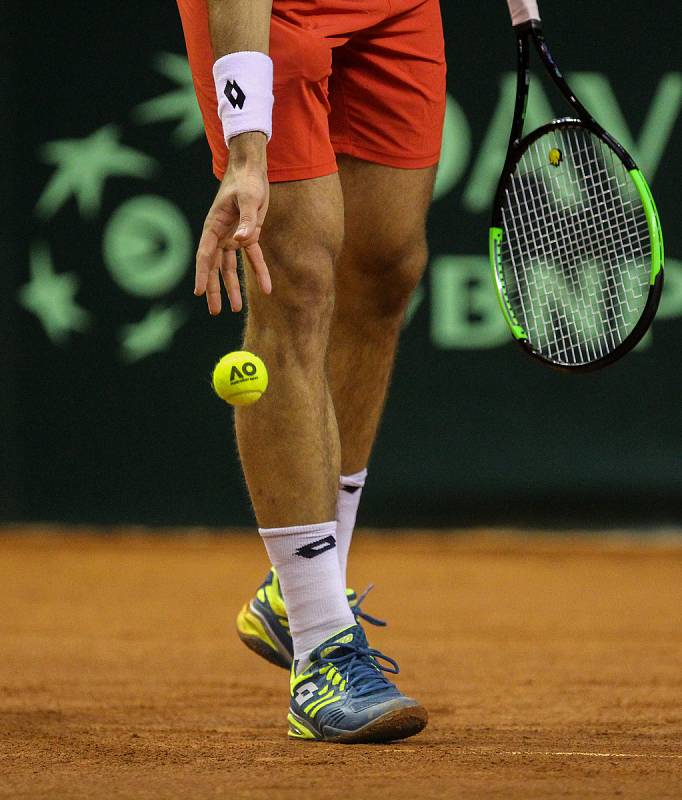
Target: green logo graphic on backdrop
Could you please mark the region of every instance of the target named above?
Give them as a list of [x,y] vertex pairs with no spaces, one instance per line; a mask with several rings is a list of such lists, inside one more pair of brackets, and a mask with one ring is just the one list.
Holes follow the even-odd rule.
[[[115,288],[134,298],[158,299],[170,292],[181,282],[192,262],[193,240],[187,217],[173,201],[158,195],[144,193],[124,200],[102,224],[102,259]],[[123,133],[118,125],[108,124],[81,138],[47,142],[39,150],[40,159],[53,167],[53,171],[36,204],[35,215],[46,224],[74,201],[80,218],[74,227],[74,238],[78,238],[77,227],[97,221],[107,183],[117,178],[151,181],[160,173],[158,159],[122,143]],[[36,241],[32,247],[29,280],[19,291],[18,300],[25,309],[35,315],[53,344],[64,346],[75,333],[88,334],[94,313],[83,308],[76,299],[82,280],[73,272],[60,272],[55,268],[49,242]],[[176,88],[131,109],[131,118],[140,125],[170,121],[177,123],[169,139],[177,148],[191,145],[203,135],[203,128],[186,57],[164,53],[155,58],[156,67]],[[170,349],[175,334],[187,320],[188,312],[179,304],[162,305],[155,303],[139,321],[122,321],[117,334],[120,360],[130,363]]]
[[185,311],[177,306],[165,307],[155,305],[151,307],[143,319],[139,323],[123,325],[119,335],[121,346],[121,359],[126,362],[133,362],[154,354],[168,350],[171,346],[175,334],[185,322],[187,315]]
[[138,105],[133,111],[133,119],[140,124],[149,124],[167,121],[178,123],[170,136],[178,147],[190,145],[203,136],[203,123],[196,99],[194,86],[186,58],[177,54],[161,53],[154,58],[157,70],[175,84],[177,88],[159,97]]
[[81,216],[86,219],[92,219],[99,210],[105,182],[110,176],[147,178],[152,175],[156,167],[155,159],[120,144],[118,128],[108,125],[81,139],[73,139],[51,142],[44,145],[41,152],[44,161],[55,166],[53,176],[45,188],[36,206],[36,213],[45,219],[54,216],[72,196],[76,199]]
[[103,252],[106,265],[117,284],[130,293],[145,297],[159,297],[174,288],[182,278],[192,255],[192,236],[186,219],[172,203],[162,197],[145,195],[132,198],[121,205],[109,219],[103,238]]
[[[174,337],[190,314],[181,302],[161,302],[192,269],[194,244],[186,215],[175,200],[152,193],[149,184],[159,175],[164,153],[147,154],[122,142],[136,127],[162,123],[173,126],[168,140],[173,148],[189,147],[203,137],[203,126],[186,57],[163,52],[154,58],[155,69],[172,85],[168,91],[127,110],[132,126],[105,125],[81,138],[46,142],[37,155],[54,169],[37,202],[35,214],[48,230],[50,221],[75,205],[78,215],[73,237],[78,240],[78,227],[100,222],[102,259],[114,291],[150,304],[140,320],[122,320],[116,335],[121,361],[128,364],[171,349]],[[510,340],[491,283],[487,258],[482,255],[443,254],[432,259],[429,292],[419,286],[409,306],[407,324],[423,307],[428,295],[431,338],[435,347],[447,349],[484,349],[504,345]],[[468,115],[455,98],[448,96],[441,161],[434,192],[434,202],[450,203],[452,216],[463,213],[477,215],[483,243],[487,226],[486,218],[504,157],[515,92],[515,73],[501,75],[498,101],[480,145],[475,149]],[[573,73],[569,79],[588,106],[599,110],[599,120],[617,136],[633,154],[653,182],[679,119],[682,105],[682,73],[665,73],[652,89],[651,101],[637,134],[631,130],[607,77],[598,73]],[[77,297],[84,277],[53,263],[49,238],[33,242],[28,280],[18,293],[18,302],[37,319],[54,345],[65,346],[73,335],[89,335],[96,311],[82,307]],[[658,320],[682,316],[682,262],[668,258],[665,290]],[[123,178],[133,191],[137,182],[141,190],[119,204],[106,220],[99,219],[103,196],[110,181]],[[555,116],[540,82],[533,82],[528,105],[528,127],[535,127]]]
[[44,244],[37,243],[32,246],[30,254],[30,280],[20,289],[19,300],[23,307],[35,315],[42,325],[47,335],[53,343],[59,345],[65,343],[72,332],[84,332],[89,326],[91,314],[79,306],[75,298],[80,285],[78,277],[73,273],[56,274],[50,253]]

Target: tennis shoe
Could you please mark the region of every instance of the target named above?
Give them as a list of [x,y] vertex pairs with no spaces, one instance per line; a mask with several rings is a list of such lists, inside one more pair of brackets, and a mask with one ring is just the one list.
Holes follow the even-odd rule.
[[339,632],[318,646],[303,663],[294,662],[290,680],[291,699],[288,717],[289,727],[288,734],[292,739],[322,741],[340,743],[364,743],[400,740],[416,734],[423,730],[428,720],[427,712],[418,702],[402,694],[384,673],[398,674],[399,669],[396,661],[369,647],[364,631],[360,625],[354,625]]

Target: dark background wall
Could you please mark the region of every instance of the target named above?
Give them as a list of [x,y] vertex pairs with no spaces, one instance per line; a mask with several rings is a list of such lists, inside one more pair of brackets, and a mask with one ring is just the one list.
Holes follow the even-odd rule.
[[[243,524],[252,520],[234,452],[230,410],[212,395],[208,376],[218,356],[240,345],[240,319],[229,316],[211,320],[192,294],[192,251],[215,186],[189,78],[177,12],[171,2],[120,3],[103,0],[99,4],[3,2],[0,24],[2,114],[0,343],[2,436],[0,513],[4,519],[175,524]],[[682,250],[679,183],[682,164],[682,57],[678,35],[682,18],[679,3],[663,0],[645,14],[638,3],[544,2],[547,36],[556,56],[594,112],[631,149],[651,181],[665,228],[668,264],[663,305],[652,333],[639,350],[601,374],[574,377],[553,373],[527,360],[509,341],[492,288],[485,251],[490,195],[501,164],[510,118],[515,48],[503,0],[485,3],[443,2],[448,53],[450,102],[441,173],[430,221],[431,265],[412,306],[361,517],[364,523],[397,524],[517,522],[536,524],[676,522],[682,518],[682,384],[678,341],[682,333]],[[548,86],[532,95],[531,123],[565,111],[558,96]]]

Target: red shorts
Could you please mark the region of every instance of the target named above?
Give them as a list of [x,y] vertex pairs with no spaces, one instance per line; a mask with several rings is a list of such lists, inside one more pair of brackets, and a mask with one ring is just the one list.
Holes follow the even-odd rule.
[[[445,106],[445,58],[439,0],[274,0],[271,25],[270,52],[274,65],[273,135],[268,147],[269,179],[274,182],[320,177],[337,171],[335,153],[344,153],[371,162],[401,168],[424,168],[438,163]],[[209,36],[207,0],[178,0],[193,78],[213,158],[213,171],[221,179],[227,166],[227,151],[217,110],[217,102],[212,73],[214,58]]]

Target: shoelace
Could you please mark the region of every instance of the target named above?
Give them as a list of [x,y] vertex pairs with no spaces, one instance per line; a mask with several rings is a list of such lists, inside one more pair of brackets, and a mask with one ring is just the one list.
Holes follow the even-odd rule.
[[364,600],[372,589],[374,588],[374,584],[369,584],[365,590],[358,597],[355,604],[351,609],[355,617],[364,620],[370,624],[380,627],[388,626],[386,622],[369,614],[361,609],[361,605]]
[[331,656],[320,658],[317,664],[329,664],[335,667],[345,678],[348,684],[358,687],[354,693],[356,697],[362,697],[384,688],[391,683],[382,673],[399,674],[400,670],[396,661],[376,649],[350,642],[338,645]]

